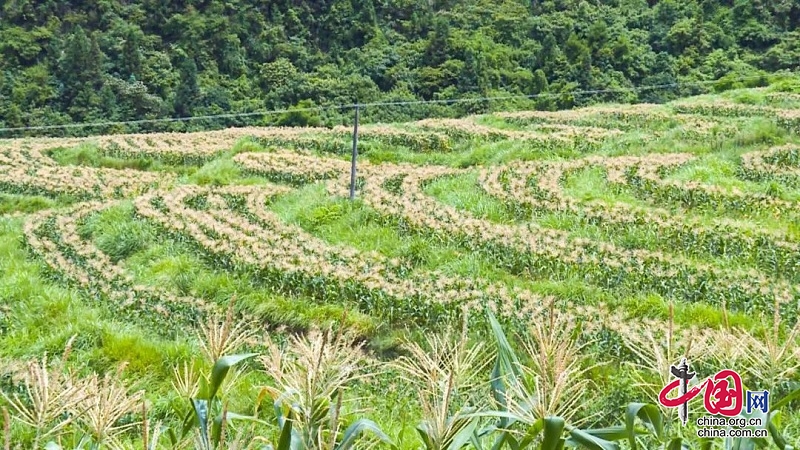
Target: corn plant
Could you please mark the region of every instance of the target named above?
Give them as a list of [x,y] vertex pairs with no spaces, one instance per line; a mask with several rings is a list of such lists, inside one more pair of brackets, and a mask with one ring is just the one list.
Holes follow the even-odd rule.
[[[513,450],[528,449],[555,450],[567,447],[582,447],[599,450],[619,449],[613,440],[639,431],[622,427],[593,430],[582,430],[569,423],[563,418],[552,413],[560,410],[571,416],[581,393],[568,387],[585,370],[579,368],[580,362],[574,337],[556,335],[570,331],[565,322],[556,325],[553,320],[538,330],[534,331],[534,341],[526,346],[530,358],[537,361],[527,367],[511,345],[496,317],[488,310],[488,317],[497,348],[497,357],[492,371],[491,390],[499,409],[482,414],[498,420],[489,429],[497,432],[492,450],[499,450],[506,446]],[[643,406],[633,411],[634,417],[648,417],[639,411],[650,410]],[[555,373],[556,368],[561,371],[562,377],[547,377]],[[581,389],[587,386],[579,383]],[[654,424],[654,430],[661,428]]]
[[[60,364],[50,368],[46,354],[41,360],[28,363],[24,381],[26,399],[16,395],[10,396],[0,390],[0,394],[10,406],[13,413],[13,418],[20,423],[34,430],[33,447],[38,448],[41,442],[45,442],[57,436],[74,422],[74,417],[67,414],[70,410],[75,410],[83,399],[83,394],[76,380],[70,376],[64,376]],[[7,428],[11,426],[8,418],[5,422]]]
[[[182,370],[178,368],[174,369],[175,377],[172,387],[184,398],[189,399],[190,407],[184,418],[180,434],[168,428],[168,436],[173,446],[185,440],[189,432],[193,431],[196,448],[200,450],[209,450],[226,447],[225,434],[228,422],[235,420],[259,422],[257,418],[228,411],[226,402],[221,399],[221,392],[226,381],[235,366],[258,355],[254,353],[228,354],[239,350],[252,336],[252,324],[244,322],[235,323],[234,318],[235,297],[229,304],[225,315],[213,314],[199,328],[198,336],[203,354],[212,364],[210,373],[198,376],[192,365],[184,364]],[[153,445],[157,445],[157,439],[153,439]]]
[[427,347],[415,342],[406,345],[410,355],[402,357],[394,363],[407,381],[417,389],[424,420],[416,428],[426,450],[457,450],[467,445],[473,439],[479,424],[479,417],[474,415],[479,404],[478,390],[480,386],[479,375],[488,365],[490,359],[486,355],[491,352],[480,343],[468,347],[465,327],[459,339],[452,339],[448,336],[440,337],[435,335],[427,337]]
[[226,378],[233,367],[256,356],[255,352],[222,356],[215,362],[210,372],[193,378],[195,373],[186,364],[183,373],[176,368],[176,381],[172,382],[177,392],[191,395],[186,397],[189,403],[188,411],[183,415],[182,427],[157,427],[153,437],[148,436],[145,430],[145,442],[148,449],[156,449],[161,437],[168,439],[173,448],[184,448],[187,444],[187,439],[191,433],[195,448],[199,450],[209,450],[227,448],[226,438],[227,424],[235,420],[243,420],[259,422],[257,418],[228,411],[227,405],[221,398],[220,391]]
[[281,432],[277,450],[350,450],[363,435],[370,433],[378,439],[391,445],[391,441],[374,421],[363,418],[353,421],[347,426],[347,413],[343,406],[346,401],[346,392],[352,384],[371,375],[365,368],[364,359],[360,346],[355,344],[353,337],[343,332],[334,333],[329,329],[323,332],[314,331],[303,337],[291,336],[286,346],[281,346],[271,341],[267,342],[267,354],[260,358],[265,371],[274,380],[274,385],[262,388],[257,405],[266,397],[271,397],[276,423]]
[[[593,450],[619,450],[618,441],[627,441],[630,450],[641,448],[660,448],[664,450],[711,450],[717,441],[705,438],[691,439],[681,436],[669,438],[665,432],[665,418],[658,406],[648,403],[631,403],[625,408],[624,425],[592,429],[580,429],[569,424],[562,417],[537,415],[535,407],[540,398],[534,396],[510,401],[509,392],[513,392],[513,386],[523,375],[521,360],[510,344],[500,324],[490,311],[487,316],[498,348],[497,356],[492,373],[492,393],[501,409],[483,414],[497,419],[496,423],[486,429],[497,434],[491,450],[499,450],[506,446],[513,450],[532,448],[540,450],[559,450],[563,448],[585,448]],[[722,440],[723,450],[765,449],[773,445],[782,450],[793,450],[794,448],[778,429],[782,409],[800,397],[800,389],[796,389],[774,404],[768,414],[756,412],[749,414],[742,412],[738,417],[748,419],[759,417],[765,425],[771,439],[759,438],[726,438]],[[476,448],[482,448],[476,441]],[[514,425],[522,430],[514,430]],[[562,346],[570,343],[561,342]]]
[[11,417],[4,408],[4,421],[5,449],[10,448],[10,421],[12,417],[20,423],[33,429],[35,433],[31,445],[40,449],[43,442],[48,450],[72,449],[79,450],[98,450],[102,448],[122,449],[121,436],[139,424],[135,421],[122,421],[141,404],[143,392],[130,392],[129,388],[119,381],[124,365],[114,372],[110,372],[101,378],[95,373],[83,379],[64,369],[64,362],[69,352],[71,340],[60,362],[50,367],[45,356],[42,360],[29,363],[24,384],[28,398],[3,396],[10,405],[15,414]]

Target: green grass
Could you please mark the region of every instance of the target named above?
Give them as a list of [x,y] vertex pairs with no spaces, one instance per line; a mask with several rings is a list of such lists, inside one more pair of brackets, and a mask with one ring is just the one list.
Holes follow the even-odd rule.
[[[123,361],[129,362],[125,379],[146,389],[158,415],[185,401],[169,393],[173,365],[193,359],[198,352],[197,338],[191,330],[165,337],[148,329],[145,321],[119,317],[111,304],[56,281],[22,246],[22,218],[0,218],[0,361],[22,361],[44,354],[57,355],[72,336],[77,335],[70,365],[83,373],[111,370]],[[364,338],[373,357],[390,359],[403,351],[398,344],[407,339],[416,339],[432,330],[411,321],[388,320],[385,312],[355,309],[356,299],[324,303],[313,296],[292,295],[268,282],[263,272],[249,267],[229,268],[222,259],[197,248],[188,239],[168,234],[153,223],[136,215],[132,202],[126,199],[81,222],[79,233],[129,272],[137,283],[175,294],[195,296],[224,308],[235,297],[237,311],[252,315],[276,337],[341,322]],[[589,283],[579,270],[566,269],[549,277],[503,263],[503,256],[443,235],[406,229],[393,217],[385,217],[359,199],[354,202],[329,196],[322,182],[301,186],[266,205],[282,220],[327,243],[373,252],[409,263],[413,273],[420,274],[435,270],[456,278],[479,278],[579,305],[604,305],[637,318],[669,319],[671,300],[653,292],[632,290],[624,285],[603,289]],[[626,248],[681,253],[692,261],[732,270],[757,267],[757,262],[745,257],[723,257],[701,249],[683,252],[651,225],[611,226],[590,223],[579,214],[529,210],[486,194],[478,184],[477,168],[524,160],[555,160],[579,158],[583,153],[571,148],[548,150],[534,143],[470,141],[456,142],[451,153],[418,153],[404,147],[368,140],[362,145],[360,161],[443,165],[470,169],[459,175],[438,178],[425,183],[424,192],[446,205],[494,223],[522,225],[530,223]],[[605,140],[592,154],[609,156],[688,152],[698,159],[670,172],[666,179],[700,182],[795,201],[800,200],[800,189],[783,183],[743,181],[738,172],[741,154],[800,139],[763,117],[722,120],[736,132],[701,138],[686,133],[677,119],[638,125],[603,116],[582,120],[581,125],[626,129],[626,134]],[[178,175],[178,183],[207,186],[254,185],[266,183],[267,179],[247,174],[232,159],[237,153],[266,151],[259,143],[246,139],[211,160],[180,164],[153,158],[124,159],[110,155],[90,145],[52,151],[52,156],[59,164],[169,172]],[[414,427],[420,418],[419,404],[396,373],[385,373],[356,387],[353,397],[368,395],[372,400],[359,403],[405,450],[418,446]],[[604,169],[588,168],[570,173],[562,182],[566,195],[583,201],[600,200],[646,207],[655,204],[637,190],[608,184]],[[720,326],[725,323],[759,331],[770,321],[753,313],[729,312],[726,317],[719,307],[702,302],[692,303],[676,301],[673,306],[674,318],[680,326]],[[710,224],[721,215],[788,232],[792,239],[800,239],[800,224],[758,210],[742,214],[687,207],[676,201],[656,205]],[[617,408],[637,395],[630,377],[611,366],[593,369],[598,383],[611,391],[590,408]],[[73,198],[0,194],[0,214],[29,213],[72,204]],[[231,407],[237,411],[255,397],[255,386],[268,382],[262,375],[250,375],[233,394]],[[761,105],[770,103],[762,91],[733,91],[725,95],[740,103]],[[478,119],[483,125],[515,130],[536,129],[488,115]],[[619,343],[612,340],[593,344],[604,352],[616,352],[619,364]],[[485,331],[480,324],[474,326],[475,340]],[[662,139],[649,139],[653,131],[660,131]]]
[[103,167],[117,169],[158,170],[164,170],[165,168],[151,158],[147,157],[132,159],[119,158],[108,155],[98,149],[95,145],[89,144],[85,144],[70,148],[61,148],[50,152],[49,156],[62,165],[77,165],[95,167]]
[[188,182],[194,184],[216,186],[223,186],[232,184],[242,177],[242,171],[240,167],[234,163],[232,159],[228,158],[224,158],[211,161],[205,164],[188,177]]
[[612,186],[607,182],[605,170],[599,168],[594,167],[584,169],[568,174],[563,184],[565,195],[585,201],[599,200],[611,203],[620,202],[636,206],[646,206],[633,195],[620,189],[616,186]]
[[128,257],[141,249],[156,238],[157,232],[150,224],[142,221],[125,220],[133,215],[133,206],[129,201],[122,204],[106,209],[88,219],[82,226],[78,233],[85,237],[91,237],[98,249],[110,257],[113,262],[117,262]]
[[443,178],[435,180],[427,185],[424,190],[429,195],[433,196],[443,203],[457,208],[466,210],[478,217],[499,223],[513,223],[519,219],[507,205],[486,193],[479,185],[476,172],[468,174]]
[[0,193],[0,215],[15,213],[31,213],[46,209],[52,208],[59,204],[64,204],[69,202],[68,198],[60,201],[41,196],[35,196],[8,194]]
[[45,354],[60,355],[71,337],[76,336],[69,365],[80,372],[95,371],[103,372],[124,363],[128,364],[125,376],[127,380],[142,387],[146,385],[153,400],[170,391],[171,366],[182,360],[186,360],[196,349],[194,339],[188,336],[181,339],[162,339],[135,323],[119,320],[112,307],[87,302],[79,291],[52,283],[40,263],[31,259],[21,245],[21,220],[0,220],[0,305],[8,306],[8,310],[0,315],[0,359],[23,360],[40,357]]

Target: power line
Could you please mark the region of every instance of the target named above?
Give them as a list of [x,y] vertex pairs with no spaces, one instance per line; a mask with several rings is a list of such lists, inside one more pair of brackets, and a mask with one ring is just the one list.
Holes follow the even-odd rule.
[[0,132],[13,131],[42,130],[99,127],[121,125],[148,124],[156,123],[183,122],[195,120],[248,117],[259,116],[274,114],[281,114],[289,112],[316,111],[327,109],[331,109],[334,107],[314,107],[312,108],[301,108],[278,110],[271,110],[241,113],[232,113],[212,115],[170,118],[144,119],[125,121],[115,121],[65,124],[36,126],[5,128],[0,128]]
[[[409,106],[425,104],[454,104],[476,102],[549,98],[556,98],[565,95],[591,95],[645,91],[694,86],[700,86],[717,83],[721,80],[707,80],[694,82],[662,84],[623,88],[584,90],[553,93],[542,93],[526,95],[515,95],[487,97],[472,97],[451,99],[392,101],[348,104],[260,111],[185,117],[148,119],[64,124],[0,128],[0,132],[38,131],[60,129],[89,128],[128,125],[185,122],[199,120],[208,120],[230,118],[239,118],[283,114],[291,112],[304,112],[362,108],[377,106]],[[761,79],[762,75],[735,78],[729,81],[736,82]]]
[[[649,85],[637,87],[608,89],[573,91],[554,93],[545,93],[525,95],[517,95],[486,97],[472,97],[456,99],[426,100],[386,102],[376,102],[357,105],[361,107],[370,106],[397,106],[423,104],[448,104],[465,103],[479,101],[511,100],[518,99],[554,98],[566,95],[590,95],[614,93],[619,93],[654,90],[678,87],[695,86],[714,84],[720,80],[709,80],[704,81],[681,83],[675,83],[656,85]],[[762,78],[761,76],[751,76],[738,78],[731,81],[739,81],[754,80]],[[356,106],[355,104],[345,106],[352,108]]]

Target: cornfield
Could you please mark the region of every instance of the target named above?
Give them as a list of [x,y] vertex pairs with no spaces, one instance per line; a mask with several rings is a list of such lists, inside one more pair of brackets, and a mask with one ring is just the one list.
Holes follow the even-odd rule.
[[[762,105],[746,105],[727,99],[681,101],[671,105],[602,106],[561,112],[531,111],[361,127],[356,206],[349,202],[349,128],[247,128],[184,134],[117,135],[88,138],[7,140],[0,142],[0,192],[22,198],[37,196],[58,199],[55,206],[0,218],[20,228],[27,256],[43,266],[52,282],[112,308],[123,318],[163,336],[191,336],[198,323],[205,357],[176,368],[175,390],[191,400],[193,416],[151,415],[152,396],[126,387],[115,372],[85,374],[71,371],[67,352],[58,365],[44,357],[8,365],[9,383],[2,384],[6,448],[27,448],[50,442],[63,448],[283,448],[347,448],[363,435],[371,445],[397,445],[382,429],[396,425],[352,417],[359,414],[350,388],[390,374],[418,393],[421,441],[407,446],[457,450],[466,446],[520,446],[607,448],[682,448],[674,411],[649,405],[631,409],[627,425],[604,434],[585,427],[614,421],[604,412],[582,406],[591,399],[602,373],[629,370],[636,375],[630,398],[649,404],[668,378],[669,366],[685,356],[704,371],[735,364],[750,384],[788,397],[799,380],[798,309],[800,298],[800,141],[796,136],[800,110],[780,108],[782,94],[770,93]],[[143,281],[129,255],[110,255],[86,228],[118,208],[129,208],[131,218],[223,273],[246,274],[274,295],[304,299],[376,318],[384,329],[416,329],[434,337],[400,345],[404,357],[380,364],[335,316],[336,328],[275,339],[263,336],[276,330],[257,308],[231,307],[189,286],[182,290]],[[316,226],[281,215],[280,205],[317,191],[327,206],[314,219],[324,223],[356,207],[376,228],[431,243],[493,267],[465,274],[405,255],[366,248],[357,240],[331,240]],[[273,383],[262,390],[248,415],[233,414],[225,397],[260,352],[264,376]],[[781,132],[775,138],[739,145],[732,135],[765,120]],[[227,182],[195,182],[194,174],[220,163],[237,175]],[[86,147],[98,156],[94,163],[63,162],[64,153]],[[156,161],[159,170],[113,167],[102,161]],[[784,436],[800,436],[800,416],[784,415]],[[467,186],[474,204],[460,203],[457,186]],[[446,334],[435,332],[460,323],[476,327]],[[557,285],[586,285],[583,295]],[[578,192],[588,178],[599,191]],[[647,296],[659,307],[636,304]],[[711,317],[690,317],[699,311],[714,311]],[[724,167],[709,177],[708,166]],[[497,388],[500,371],[507,389]],[[676,321],[674,307],[686,314]]]

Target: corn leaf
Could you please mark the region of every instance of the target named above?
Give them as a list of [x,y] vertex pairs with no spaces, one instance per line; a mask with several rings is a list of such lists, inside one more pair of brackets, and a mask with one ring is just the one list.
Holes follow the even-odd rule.
[[663,419],[659,410],[655,405],[643,403],[630,403],[626,409],[625,417],[627,434],[631,449],[637,450],[636,433],[634,427],[637,416],[645,425],[659,440],[662,440],[663,434]]
[[229,371],[231,367],[245,360],[258,355],[254,353],[250,353],[248,354],[242,354],[225,356],[216,361],[212,370],[208,391],[206,394],[205,399],[211,401],[215,398],[218,391]]
[[394,448],[395,446],[391,440],[379,427],[376,423],[370,420],[361,418],[348,427],[345,431],[341,441],[336,447],[335,450],[350,450],[360,435],[365,432],[369,432],[378,437],[378,439]]

